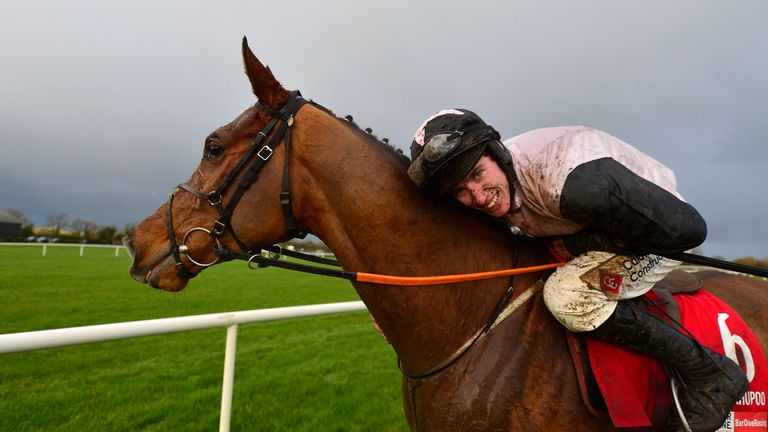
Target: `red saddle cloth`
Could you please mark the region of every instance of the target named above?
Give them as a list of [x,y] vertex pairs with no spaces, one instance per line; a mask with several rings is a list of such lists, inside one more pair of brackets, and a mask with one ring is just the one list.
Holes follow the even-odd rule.
[[[747,393],[736,405],[720,431],[747,432],[768,431],[768,367],[764,353],[756,337],[746,324],[728,305],[703,289],[692,293],[674,295],[679,306],[683,326],[703,344],[736,360],[751,380]],[[673,409],[672,394],[668,378],[659,362],[593,339],[585,338],[588,355],[597,383],[605,400],[610,417],[617,428],[634,428],[641,429],[657,427]]]

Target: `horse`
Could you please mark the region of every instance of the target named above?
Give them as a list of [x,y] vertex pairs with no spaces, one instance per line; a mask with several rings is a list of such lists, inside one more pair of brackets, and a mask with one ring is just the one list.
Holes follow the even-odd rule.
[[[243,38],[242,50],[246,73],[258,102],[205,138],[202,159],[188,181],[175,189],[166,203],[140,223],[125,241],[133,257],[131,277],[161,290],[180,291],[190,279],[220,259],[215,250],[224,248],[244,252],[287,241],[299,232],[313,233],[333,251],[343,269],[389,275],[418,276],[461,274],[550,263],[551,256],[545,240],[511,234],[510,229],[452,201],[431,196],[416,189],[407,175],[408,159],[346,118],[340,118],[314,102],[307,102],[285,88],[255,56]],[[410,427],[417,431],[526,430],[613,431],[611,420],[590,414],[581,399],[578,379],[569,355],[565,330],[545,308],[540,290],[546,271],[475,281],[414,287],[354,281],[353,286],[397,355],[403,375],[403,407]],[[706,279],[706,289],[725,301],[748,322],[764,347],[768,341],[768,325],[761,315],[768,307],[768,284],[761,280],[717,272]],[[515,303],[484,337],[476,337],[497,316],[501,306]]]

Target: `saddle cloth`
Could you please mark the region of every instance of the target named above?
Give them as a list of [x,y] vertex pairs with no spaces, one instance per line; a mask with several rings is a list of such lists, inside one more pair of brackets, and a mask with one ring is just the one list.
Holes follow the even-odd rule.
[[[594,339],[581,337],[568,332],[568,342],[582,386],[582,395],[590,411],[596,415],[609,415],[616,428],[655,429],[662,427],[673,413],[674,405],[670,384],[663,366],[660,362]],[[692,292],[675,294],[670,306],[672,314],[676,316],[675,305],[679,310],[679,322],[702,344],[737,361],[750,379],[750,387],[742,400],[737,403],[720,431],[753,432],[768,430],[768,363],[756,337],[743,320],[728,305],[703,289]],[[645,296],[657,303],[664,303],[657,292],[651,291]],[[650,311],[655,313],[657,308],[651,306]]]

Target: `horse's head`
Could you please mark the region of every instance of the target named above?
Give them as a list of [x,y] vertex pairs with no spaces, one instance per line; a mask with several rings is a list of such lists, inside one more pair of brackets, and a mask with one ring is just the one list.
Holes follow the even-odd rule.
[[[258,101],[257,105],[248,109],[230,123],[217,129],[206,138],[200,163],[188,181],[173,190],[167,202],[153,214],[138,224],[134,233],[124,241],[134,259],[131,274],[134,279],[168,291],[182,290],[190,278],[218,260],[214,250],[219,246],[241,251],[259,245],[271,244],[286,238],[287,231],[280,194],[285,151],[282,142],[289,133],[293,114],[301,106],[294,94],[287,91],[252,53],[244,37],[243,52],[246,72]],[[254,220],[252,209],[258,209],[258,220]]]

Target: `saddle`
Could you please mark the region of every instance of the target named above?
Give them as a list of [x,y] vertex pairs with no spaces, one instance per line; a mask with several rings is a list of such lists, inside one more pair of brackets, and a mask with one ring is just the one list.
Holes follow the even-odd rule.
[[[567,332],[567,341],[579,382],[582,397],[589,412],[598,417],[610,417],[615,427],[639,430],[654,430],[662,428],[673,414],[674,404],[671,387],[664,365],[657,361],[597,340]],[[765,425],[768,420],[768,412],[765,404],[761,404],[768,389],[768,366],[758,341],[741,318],[727,305],[701,288],[703,284],[699,276],[676,269],[643,296],[649,311],[672,323],[680,323],[703,344],[720,353],[724,353],[730,350],[738,355],[739,363],[743,367],[748,362],[755,372],[747,394],[734,408],[729,419],[732,423]],[[733,431],[766,430],[762,429],[725,429]]]

